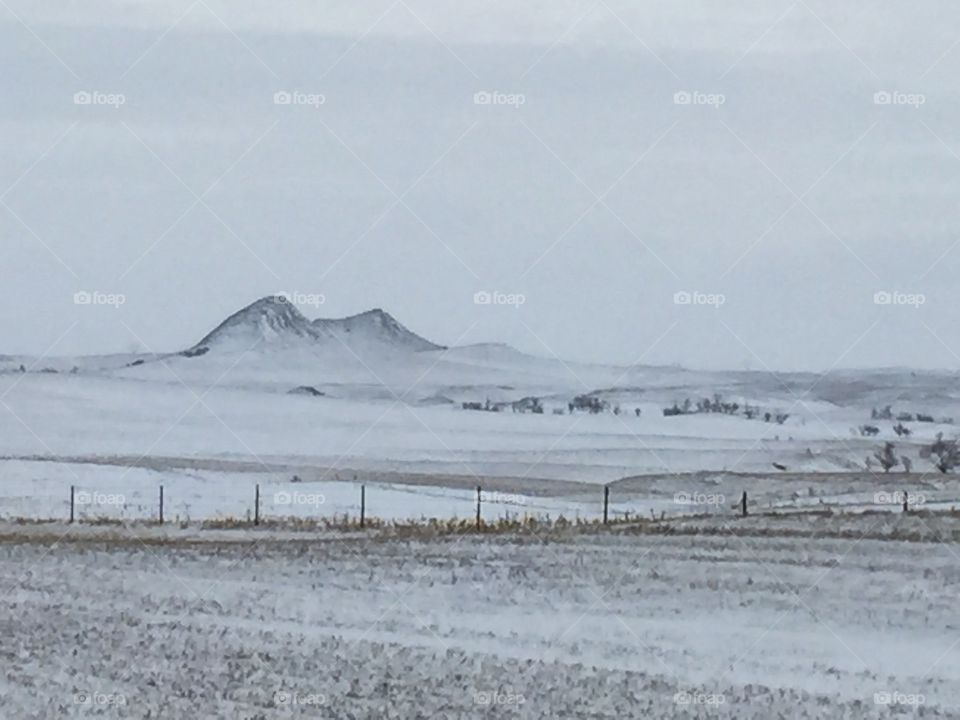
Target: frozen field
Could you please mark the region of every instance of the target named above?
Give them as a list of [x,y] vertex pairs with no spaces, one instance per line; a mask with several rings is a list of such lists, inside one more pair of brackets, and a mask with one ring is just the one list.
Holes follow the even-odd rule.
[[[285,483],[294,476],[321,485],[336,512],[349,511],[357,488],[329,489],[329,481],[440,487],[453,491],[446,512],[460,513],[461,492],[478,486],[525,497],[559,497],[572,514],[596,504],[601,484],[617,485],[615,500],[645,512],[648,497],[711,488],[710,474],[785,477],[813,474],[839,482],[807,494],[815,503],[850,494],[848,479],[865,491],[864,476],[885,483],[870,457],[887,442],[894,442],[897,458],[909,458],[918,486],[931,481],[946,502],[957,496],[922,451],[939,435],[958,436],[952,418],[960,416],[955,372],[900,369],[834,370],[825,374],[758,371],[699,371],[673,367],[584,364],[525,354],[498,343],[441,348],[412,333],[379,309],[350,318],[309,320],[289,303],[266,297],[235,313],[195,346],[179,353],[35,358],[0,355],[0,497],[30,501],[33,496],[63,498],[62,485],[128,484],[137,507],[148,508],[157,487],[164,483],[184,517],[199,504],[203,515],[243,515],[253,483]],[[765,503],[795,502],[809,487],[783,487],[773,478],[774,486],[722,487],[725,496],[748,490]],[[404,503],[398,496],[386,516],[427,516],[440,511],[434,501]],[[577,397],[598,402],[601,412],[570,411]],[[511,403],[537,401],[543,413],[514,412]],[[734,412],[699,411],[698,404],[723,402]],[[497,407],[498,413],[466,409],[464,405]],[[663,411],[682,407],[686,411],[667,417]],[[28,470],[17,463],[40,460]],[[641,486],[649,478],[658,492]]]
[[[387,473],[457,477],[473,485],[491,478],[606,484],[633,475],[710,471],[770,472],[774,462],[792,472],[845,472],[866,470],[866,458],[886,441],[896,442],[898,455],[908,455],[920,473],[932,469],[919,453],[940,432],[955,436],[953,424],[911,422],[909,438],[894,434],[894,421],[872,421],[871,409],[893,404],[895,412],[932,413],[938,420],[960,415],[960,401],[952,395],[953,377],[878,371],[860,376],[775,375],[768,373],[704,373],[668,368],[580,366],[524,355],[502,348],[477,347],[399,354],[391,350],[359,358],[300,348],[158,359],[147,357],[28,360],[30,372],[18,373],[18,360],[0,361],[0,457],[96,460],[100,458],[190,458],[197,462],[226,461],[314,468],[342,479],[358,474]],[[698,414],[664,417],[663,408],[716,395],[787,418],[783,425],[742,415]],[[601,414],[567,412],[570,400],[591,392],[608,407]],[[543,402],[544,414],[512,413],[508,403],[536,396]],[[502,412],[464,411],[462,403],[506,403]],[[876,437],[861,437],[857,428],[870,422],[878,427]],[[292,389],[306,386],[323,395],[290,395]]]
[[599,718],[649,717],[808,718],[955,717],[960,703],[960,650],[955,608],[959,574],[956,518],[883,513],[874,515],[734,520],[705,519],[625,526],[606,532],[569,529],[501,536],[462,535],[410,538],[371,535],[228,533],[80,526],[0,526],[0,577],[6,612],[0,710],[3,717],[254,718],[574,717]]
[[[395,470],[416,473],[519,477],[606,482],[642,472],[673,472],[719,469],[768,470],[773,459],[803,470],[858,468],[877,442],[850,437],[849,427],[863,420],[842,411],[826,427],[814,419],[788,427],[721,416],[691,416],[664,420],[657,404],[644,402],[644,415],[542,415],[464,411],[456,405],[419,405],[414,395],[400,402],[383,390],[383,397],[366,397],[367,386],[340,387],[328,397],[301,397],[263,388],[183,386],[177,383],[82,375],[0,375],[0,452],[5,455],[78,456],[180,456],[310,464],[344,471]],[[582,390],[573,385],[558,405]],[[488,390],[483,387],[468,397],[484,399]],[[518,388],[512,394],[520,398],[526,391]]]
[[[314,324],[262,300],[221,327],[239,329],[244,351],[206,339],[188,355],[0,360],[0,592],[5,608],[0,717],[271,718],[673,718],[956,717],[960,699],[956,597],[960,579],[960,480],[936,471],[923,449],[941,432],[952,439],[960,406],[946,374],[879,371],[857,376],[684,371],[676,368],[574,366],[492,345],[427,350],[374,312],[375,334],[354,333],[355,319]],[[740,414],[709,411],[664,416],[663,409],[722,396],[739,405]],[[482,521],[538,519],[513,534],[473,533],[479,485]],[[884,473],[866,460],[888,441],[913,467]],[[460,519],[470,533],[439,535],[428,519]],[[355,530],[363,487],[368,518],[386,521],[380,529]],[[611,526],[576,524],[602,517],[604,486],[609,486]],[[576,396],[594,398],[602,412],[570,412]],[[897,434],[891,413],[911,415],[909,436]],[[543,413],[512,412],[534,397]],[[162,489],[165,525],[152,525]],[[751,515],[741,519],[737,504],[746,491]],[[339,332],[357,347],[337,352]],[[253,528],[258,487],[261,527]],[[253,353],[265,336],[276,342]]]
[[[516,477],[488,477],[368,471],[346,473],[304,465],[273,465],[268,470],[256,462],[204,461],[193,458],[102,457],[82,460],[0,460],[0,519],[61,520],[69,519],[71,487],[74,493],[74,513],[77,521],[139,521],[159,519],[160,488],[164,494],[164,520],[180,524],[206,520],[252,520],[259,486],[260,517],[266,520],[357,520],[364,491],[366,517],[399,522],[475,518],[477,506],[476,484],[482,483],[480,510],[483,521],[530,517],[542,519],[595,520],[602,516],[603,490],[598,484]],[[751,512],[827,509],[846,512],[879,511],[901,512],[905,492],[911,508],[933,510],[960,507],[960,480],[956,475],[853,472],[808,474],[703,472],[687,474],[640,475],[610,483],[609,516],[614,519],[711,514],[727,518],[737,514],[742,493],[747,492]]]

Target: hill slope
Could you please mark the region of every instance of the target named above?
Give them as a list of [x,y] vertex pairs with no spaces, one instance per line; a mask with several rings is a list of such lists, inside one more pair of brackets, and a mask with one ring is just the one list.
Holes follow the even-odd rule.
[[416,352],[446,349],[444,347],[429,341],[406,328],[388,313],[379,308],[376,308],[359,314],[339,319],[327,319],[323,318],[313,321],[312,327],[321,333],[335,336],[352,348],[356,346],[365,347],[380,345]]
[[379,308],[344,318],[322,318],[311,321],[283,296],[272,296],[260,299],[230,316],[183,354],[189,357],[200,356],[212,351],[245,351],[257,346],[269,348],[289,348],[318,346],[338,350],[346,348],[358,354],[363,353],[397,350],[411,352],[442,350],[443,346],[431,342],[411,331],[386,312]]

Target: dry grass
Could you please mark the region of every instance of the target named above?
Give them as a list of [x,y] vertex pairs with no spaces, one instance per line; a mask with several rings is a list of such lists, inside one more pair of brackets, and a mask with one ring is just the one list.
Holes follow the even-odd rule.
[[[71,525],[61,520],[7,519],[9,526],[5,531],[0,524],[0,543],[50,542],[123,544],[129,542],[157,545],[185,545],[201,543],[271,542],[271,533],[285,533],[279,541],[315,542],[333,538],[371,541],[420,540],[471,535],[479,536],[528,537],[550,536],[556,538],[581,534],[598,534],[612,528],[636,525],[638,521],[620,518],[610,521],[608,528],[598,519],[593,520],[524,516],[477,523],[475,519],[427,519],[400,521],[366,518],[362,527],[358,517],[344,515],[326,518],[271,517],[261,519],[258,525],[248,518],[229,517],[195,522],[181,520],[161,525],[157,520],[123,521],[111,518],[84,519]],[[193,536],[183,535],[177,531],[194,532]],[[95,527],[105,532],[90,532]],[[652,520],[639,521],[646,525]]]
[[[323,518],[273,517],[261,519],[258,525],[248,518],[229,517],[213,520],[168,522],[162,526],[155,520],[123,521],[112,518],[85,518],[68,527],[63,521],[16,518],[7,519],[8,530],[0,530],[0,542],[39,542],[48,539],[70,542],[121,542],[125,539],[160,544],[188,544],[194,542],[269,542],[273,533],[286,533],[286,541],[321,541],[334,537],[369,541],[416,540],[463,536],[497,536],[522,538],[548,536],[552,539],[571,538],[580,535],[646,535],[771,537],[825,539],[868,539],[916,542],[960,542],[960,510],[918,510],[903,514],[877,511],[846,513],[834,509],[818,508],[804,511],[769,511],[742,518],[737,514],[721,515],[711,514],[665,518],[612,518],[606,525],[599,519],[568,519],[562,515],[555,518],[527,515],[477,523],[476,519],[426,519],[400,521],[366,518],[362,527],[357,516],[342,515]],[[103,529],[106,533],[64,532],[66,527]],[[177,530],[196,533],[191,537],[177,534]],[[123,528],[122,534],[108,531]]]

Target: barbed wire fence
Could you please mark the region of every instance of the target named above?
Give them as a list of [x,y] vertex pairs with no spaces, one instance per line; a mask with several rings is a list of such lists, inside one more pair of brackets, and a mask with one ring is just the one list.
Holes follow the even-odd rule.
[[[187,524],[219,521],[251,525],[322,522],[364,527],[387,522],[471,521],[478,529],[489,523],[516,520],[555,520],[559,518],[603,524],[645,519],[668,519],[666,504],[670,506],[669,518],[711,514],[745,518],[756,512],[808,512],[815,509],[843,512],[870,505],[906,513],[922,508],[927,500],[921,492],[907,490],[875,493],[871,502],[838,502],[816,505],[774,504],[768,497],[765,502],[752,502],[746,489],[734,500],[719,494],[695,493],[676,493],[672,501],[660,496],[639,500],[633,492],[618,504],[611,485],[597,486],[596,503],[585,497],[567,502],[552,497],[548,503],[535,496],[484,490],[479,484],[474,491],[407,489],[403,509],[390,506],[399,493],[395,485],[345,483],[338,491],[338,503],[329,503],[326,494],[296,482],[248,485],[231,492],[210,493],[205,498],[202,489],[194,488],[171,494],[165,484],[136,489],[132,495],[113,489],[72,484],[64,492],[65,496],[58,499],[50,494],[1,500],[0,519],[78,523],[135,522]],[[355,492],[355,502],[343,501],[346,492]],[[382,511],[372,513],[370,499]]]

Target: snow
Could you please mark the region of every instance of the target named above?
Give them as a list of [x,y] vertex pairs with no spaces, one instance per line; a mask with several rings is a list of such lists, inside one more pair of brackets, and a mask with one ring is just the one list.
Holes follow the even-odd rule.
[[72,527],[0,527],[0,577],[14,621],[5,627],[6,669],[0,689],[7,717],[80,717],[95,710],[117,717],[171,716],[234,717],[488,717],[494,713],[518,718],[704,716],[738,718],[888,717],[892,712],[914,713],[915,706],[887,707],[885,699],[916,700],[925,717],[949,717],[960,698],[960,665],[953,646],[956,558],[950,547],[932,539],[919,543],[874,539],[871,517],[845,518],[860,532],[844,539],[825,526],[803,538],[780,533],[765,519],[766,536],[750,536],[739,522],[712,521],[713,534],[554,531],[508,537],[453,536],[405,540],[369,534],[327,534],[296,539],[262,531],[201,543],[171,537],[158,543],[154,530]]
[[288,295],[277,295],[262,298],[230,316],[187,352],[191,354],[214,352],[236,352],[259,346],[273,349],[318,346],[336,351],[345,350],[349,353],[367,354],[392,350],[413,352],[444,349],[413,333],[379,307],[350,317],[333,319],[321,318],[310,321],[301,313]]
[[201,340],[194,349],[248,348],[259,343],[269,346],[273,344],[293,341],[319,339],[308,321],[297,308],[284,297],[279,295],[261,299],[231,315]]
[[[897,454],[913,457],[916,478],[899,479],[890,490],[927,491],[933,465],[919,456],[939,431],[954,437],[957,429],[946,423],[910,423],[911,437],[896,437],[892,422],[870,420],[870,408],[896,402],[895,411],[928,412],[938,417],[959,414],[960,407],[941,374],[877,372],[827,378],[812,392],[804,376],[787,376],[780,384],[765,374],[692,372],[669,368],[581,366],[525,355],[503,346],[475,346],[414,352],[386,314],[376,310],[343,322],[358,352],[329,337],[332,344],[315,342],[316,327],[291,305],[267,298],[227,320],[211,336],[256,340],[241,350],[227,342],[200,356],[125,356],[28,360],[29,372],[20,374],[16,357],[0,377],[0,456],[10,459],[37,459],[127,467],[153,461],[158,471],[223,470],[222,488],[237,479],[249,485],[256,473],[275,483],[295,475],[314,482],[358,479],[365,484],[430,485],[463,492],[479,486],[512,494],[562,497],[570,515],[596,508],[597,484],[616,484],[614,501],[630,503],[623,511],[663,511],[661,502],[679,492],[707,491],[698,475],[715,472],[731,478],[723,493],[734,500],[746,489],[758,502],[773,505],[795,502],[811,483],[781,487],[776,462],[788,475],[813,472],[833,485],[819,488],[809,501],[865,504],[882,481],[864,462],[885,440],[897,443]],[[714,394],[791,415],[784,425],[719,414],[661,415],[665,405]],[[543,397],[544,415],[463,410],[463,402],[507,403],[529,396]],[[623,413],[566,414],[571,397],[593,391]],[[867,422],[881,428],[877,438],[861,438],[854,429]],[[893,400],[888,389],[902,378],[904,389]],[[952,502],[960,495],[949,488],[939,501]],[[653,483],[660,489],[653,496],[645,485]],[[308,387],[323,395],[295,392]],[[761,480],[737,480],[744,473]],[[386,336],[366,329],[387,328]]]
[[[952,648],[959,480],[936,472],[920,451],[940,432],[956,434],[950,423],[910,423],[910,438],[895,436],[892,422],[870,420],[873,406],[944,416],[960,415],[947,374],[891,371],[814,377],[571,364],[492,345],[434,349],[382,311],[313,323],[291,305],[265,299],[229,318],[189,353],[84,358],[0,358],[0,579],[8,610],[0,702],[5,717],[114,716],[290,717],[651,717],[885,717],[918,701],[929,717],[947,716],[960,700],[960,665]],[[389,527],[392,522],[475,518],[477,486],[481,486],[481,518],[600,519],[606,485],[615,525],[530,530],[498,537]],[[791,415],[783,425],[716,413],[663,417],[664,406],[715,395]],[[876,473],[864,461],[887,440],[914,459],[914,473]],[[383,530],[317,530],[359,514],[363,487],[367,517],[388,522]],[[567,402],[587,392],[624,411],[568,414]],[[545,414],[511,413],[509,403],[532,395],[542,399]],[[487,401],[507,404],[501,413],[463,409]],[[879,426],[877,438],[861,438],[855,429],[866,422]],[[263,526],[250,527],[258,485]],[[751,516],[739,518],[738,502],[745,491]],[[203,529],[206,520],[224,520],[225,530]],[[165,525],[156,521],[163,487]],[[67,526],[72,488],[76,523]],[[904,491],[913,512],[901,512]]]
[[421,337],[410,331],[379,307],[347,318],[333,319],[320,318],[313,321],[312,326],[323,332],[330,333],[339,339],[341,343],[363,354],[368,354],[379,346],[381,350],[385,345],[414,352],[443,350],[444,348]]
[[[356,384],[335,381],[322,370],[285,375],[282,366],[265,385],[257,381],[269,372],[269,354],[253,357],[251,366],[228,368],[203,358],[184,358],[107,373],[0,375],[0,454],[9,456],[90,457],[113,455],[227,458],[269,462],[282,461],[353,470],[455,474],[466,477],[504,477],[608,483],[630,475],[716,471],[771,472],[775,461],[794,471],[863,471],[865,458],[885,439],[897,440],[899,454],[910,454],[921,473],[929,469],[929,463],[918,460],[920,445],[929,442],[937,431],[953,431],[951,426],[915,424],[914,436],[902,442],[886,426],[878,439],[852,437],[850,428],[863,422],[865,410],[845,407],[804,417],[802,410],[784,427],[740,417],[701,415],[662,418],[652,403],[643,403],[643,415],[552,415],[550,400],[543,415],[465,411],[455,402],[466,393],[455,386],[422,385],[406,395],[379,384],[362,368]],[[303,384],[315,388],[327,397],[307,397],[287,394]],[[422,404],[417,401],[438,392],[455,404]],[[533,394],[517,384],[508,397]]]

